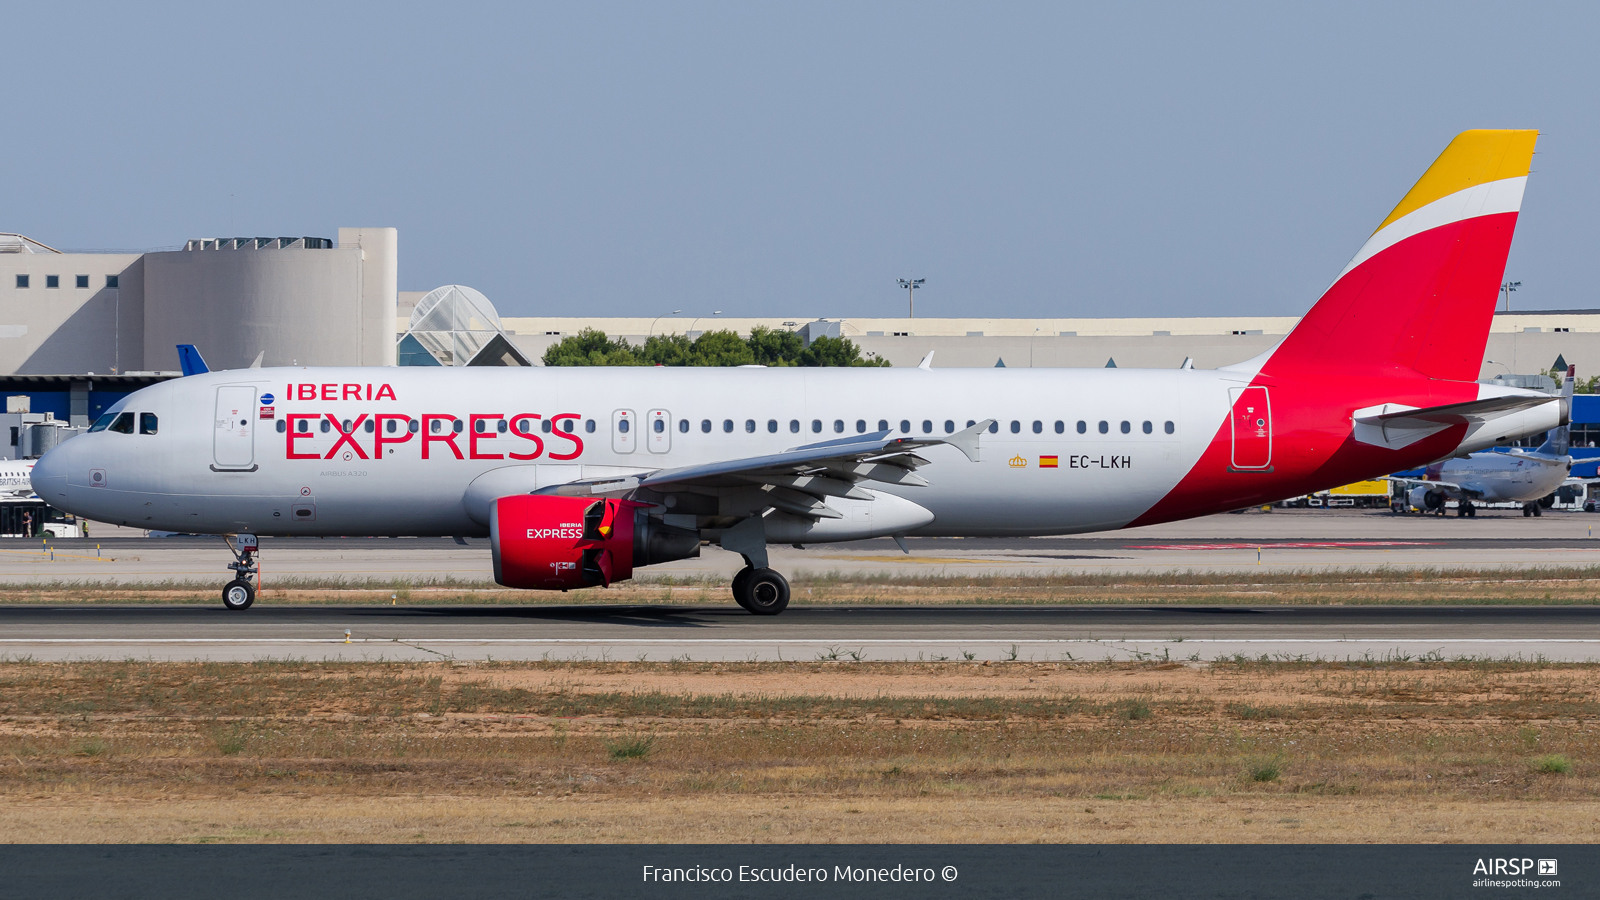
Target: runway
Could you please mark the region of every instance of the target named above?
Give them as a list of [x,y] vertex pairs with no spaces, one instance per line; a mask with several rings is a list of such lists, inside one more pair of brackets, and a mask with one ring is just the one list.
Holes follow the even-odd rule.
[[[1340,510],[1280,510],[1275,512],[1222,515],[1121,531],[1051,538],[909,538],[909,557],[889,539],[823,545],[770,547],[772,566],[790,576],[827,575],[950,576],[1023,575],[1357,569],[1478,569],[1600,565],[1600,515],[1561,512],[1528,519],[1513,511],[1486,511],[1476,518],[1396,516],[1384,511]],[[232,559],[219,537],[92,537],[78,540],[0,541],[0,585],[67,581],[205,584],[219,586],[229,578],[225,565]],[[464,546],[446,538],[269,538],[262,538],[264,578],[295,577],[368,581],[447,579],[491,583],[492,567],[487,540],[467,539]],[[708,545],[698,557],[643,569],[636,578],[730,579],[742,564],[738,556]]]
[[0,655],[41,660],[124,659],[242,661],[266,659],[429,661],[455,660],[838,661],[960,660],[1087,661],[1135,659],[1204,662],[1235,657],[1320,660],[1479,659],[1600,660],[1600,607],[857,607],[794,607],[777,618],[754,617],[729,607],[594,606],[540,607],[257,607],[243,613],[195,607],[0,606]]

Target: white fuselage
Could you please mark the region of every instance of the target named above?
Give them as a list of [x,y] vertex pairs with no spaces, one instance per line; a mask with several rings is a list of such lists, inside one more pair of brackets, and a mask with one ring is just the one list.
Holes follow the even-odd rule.
[[1428,470],[1428,480],[1458,485],[1466,491],[1443,485],[1435,487],[1424,484],[1428,489],[1441,491],[1452,499],[1460,500],[1464,496],[1475,502],[1489,503],[1512,502],[1532,502],[1548,496],[1566,481],[1572,465],[1571,456],[1515,451],[1509,452],[1483,452],[1470,454],[1466,459],[1452,459]]
[[0,462],[0,496],[28,496],[34,493],[31,478],[31,472],[35,464],[35,460],[10,460]]
[[[927,487],[882,487],[932,511],[935,520],[918,533],[983,535],[1072,533],[1120,527],[1151,507],[1191,468],[1229,416],[1229,389],[1248,382],[1248,373],[1187,370],[959,370],[576,368],[417,370],[393,369],[237,370],[178,379],[136,392],[111,411],[155,415],[156,434],[97,431],[62,444],[36,482],[52,504],[91,517],[144,528],[206,533],[468,535],[487,533],[463,508],[463,497],[473,480],[497,468],[536,466],[537,488],[607,474],[669,468],[764,454],[877,429],[882,421],[896,434],[941,435],[987,418],[998,419],[998,430],[981,438],[981,461],[972,464],[951,446],[925,448]],[[326,458],[341,437],[325,416],[350,423],[379,414],[396,417],[371,434],[363,423],[332,458]],[[294,439],[294,453],[312,458],[290,460],[286,422],[290,415],[314,415],[310,433]],[[499,428],[502,420],[536,414],[536,442]],[[219,400],[228,385],[254,398],[272,395],[270,419],[251,401]],[[544,420],[575,413],[573,436],[541,431]],[[429,426],[407,435],[407,420],[424,422]],[[476,415],[488,431],[473,442]],[[663,419],[662,431],[653,430],[652,413]]]

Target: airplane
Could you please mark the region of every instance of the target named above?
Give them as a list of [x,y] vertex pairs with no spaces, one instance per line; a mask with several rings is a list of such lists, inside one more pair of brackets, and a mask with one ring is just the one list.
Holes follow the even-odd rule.
[[780,614],[789,602],[789,582],[769,566],[768,545],[824,543],[909,535],[1022,536],[1081,533],[1154,524],[1253,506],[1400,471],[1565,425],[1567,408],[1545,393],[1476,382],[1538,134],[1532,130],[1474,130],[1456,136],[1287,336],[1254,359],[1215,369],[933,369],[930,357],[914,368],[361,368],[256,368],[190,375],[146,388],[121,399],[84,434],[47,452],[32,471],[35,490],[51,505],[89,518],[149,529],[234,536],[223,603],[232,610],[252,605],[260,536],[330,535],[487,537],[496,582],[515,588],[561,590],[616,584],[643,567],[696,556],[710,542],[743,557],[732,599],[755,615]]
[[31,471],[34,467],[36,460],[26,459],[17,460],[0,460],[0,496],[15,497],[27,497],[34,494],[31,478]]
[[[1493,451],[1479,452],[1436,462],[1426,467],[1422,479],[1391,476],[1389,480],[1414,485],[1408,493],[1408,504],[1422,511],[1445,515],[1447,500],[1457,500],[1457,516],[1475,517],[1475,503],[1521,502],[1524,517],[1543,515],[1539,501],[1568,481],[1573,464],[1569,451],[1569,427],[1564,425],[1551,430],[1545,442],[1534,451],[1511,447],[1507,452]],[[1575,366],[1568,366],[1561,396],[1569,411],[1575,383]]]

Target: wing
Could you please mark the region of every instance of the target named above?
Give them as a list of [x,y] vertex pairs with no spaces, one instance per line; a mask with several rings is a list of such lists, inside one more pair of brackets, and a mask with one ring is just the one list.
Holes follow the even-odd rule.
[[1424,486],[1432,488],[1439,488],[1448,492],[1454,492],[1475,498],[1483,494],[1482,490],[1462,484],[1451,482],[1394,476],[1385,476],[1382,480],[1390,481],[1412,486]]
[[753,515],[770,508],[810,518],[840,518],[842,514],[825,503],[828,496],[871,501],[874,496],[857,486],[863,482],[920,487],[929,483],[915,471],[930,462],[913,451],[943,444],[954,446],[973,462],[979,461],[979,438],[996,421],[990,418],[945,437],[892,437],[890,430],[800,446],[779,453],[641,473],[575,481],[545,489],[542,493],[577,494],[614,494],[641,491],[664,494],[681,491],[722,492],[732,489],[759,489],[764,495]]

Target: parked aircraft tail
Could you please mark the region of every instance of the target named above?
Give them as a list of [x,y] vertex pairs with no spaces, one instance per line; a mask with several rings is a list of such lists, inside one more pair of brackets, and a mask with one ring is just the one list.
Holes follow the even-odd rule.
[[1291,375],[1310,371],[1405,375],[1408,369],[1427,378],[1469,382],[1477,379],[1538,133],[1534,130],[1472,130],[1458,134],[1372,235],[1308,313],[1263,364],[1262,374]]
[[[1546,441],[1538,448],[1538,452],[1555,456],[1566,456],[1570,451],[1570,426],[1565,424],[1548,431]],[[1569,365],[1562,387],[1561,398],[1565,407],[1563,420],[1568,422],[1575,383],[1575,365]]]

